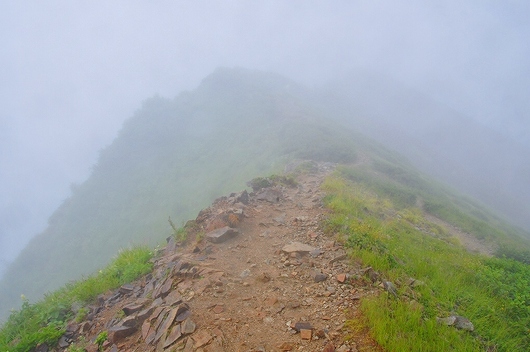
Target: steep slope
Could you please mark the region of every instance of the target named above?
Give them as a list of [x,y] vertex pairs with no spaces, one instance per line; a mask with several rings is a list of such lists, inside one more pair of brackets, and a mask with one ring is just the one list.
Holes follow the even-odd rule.
[[357,128],[389,148],[407,157],[420,169],[452,185],[461,192],[479,200],[499,214],[520,226],[530,229],[530,219],[527,214],[530,210],[530,167],[528,161],[530,151],[526,147],[434,100],[424,94],[406,87],[392,79],[375,74],[357,72],[328,87],[325,104],[346,122],[354,124]]
[[272,74],[238,69],[219,69],[204,80],[195,91],[182,93],[173,100],[157,97],[147,100],[136,114],[126,122],[115,141],[103,151],[88,180],[73,189],[73,194],[53,214],[45,231],[33,239],[7,271],[0,285],[0,311],[4,316],[10,308],[20,305],[20,293],[33,300],[71,280],[90,273],[105,265],[118,249],[128,246],[130,243],[156,245],[171,233],[168,218],[178,225],[219,195],[244,187],[244,182],[258,175],[269,174],[280,168],[283,163],[292,158],[312,158],[317,160],[350,161],[355,159],[355,135],[336,126],[314,108],[302,89],[292,82]]

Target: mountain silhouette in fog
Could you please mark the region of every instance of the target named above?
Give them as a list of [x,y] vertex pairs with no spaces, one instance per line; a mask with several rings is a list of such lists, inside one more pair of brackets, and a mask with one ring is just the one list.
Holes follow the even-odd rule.
[[[235,68],[221,68],[205,78],[195,90],[183,92],[171,100],[157,96],[146,100],[134,115],[126,121],[114,142],[102,151],[90,177],[83,183],[72,188],[72,194],[53,214],[45,231],[34,238],[7,270],[0,284],[0,310],[4,313],[20,304],[20,294],[34,300],[74,279],[90,274],[108,263],[118,250],[133,244],[146,244],[153,246],[162,243],[171,232],[168,217],[178,224],[186,221],[217,197],[244,189],[246,181],[258,176],[281,172],[285,164],[293,160],[310,160],[353,164],[369,153],[412,169],[404,155],[424,170],[471,195],[483,195],[483,190],[488,188],[492,191],[480,199],[492,208],[512,201],[523,209],[524,190],[515,198],[511,188],[500,189],[496,183],[503,172],[518,164],[518,154],[514,152],[511,159],[501,156],[516,147],[506,142],[498,154],[492,154],[488,142],[498,138],[470,120],[459,120],[457,115],[429,101],[394,87],[381,96],[380,107],[362,94],[363,89],[373,89],[357,80],[352,80],[320,93],[306,89],[295,82],[273,73]],[[511,178],[519,184],[524,183],[524,169],[519,178]],[[519,214],[514,211],[512,219],[520,220]],[[373,91],[369,96],[378,97]],[[365,136],[375,137],[379,142]]]

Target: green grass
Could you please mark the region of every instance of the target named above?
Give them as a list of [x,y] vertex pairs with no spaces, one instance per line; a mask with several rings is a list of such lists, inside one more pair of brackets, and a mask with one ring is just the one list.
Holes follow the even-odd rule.
[[346,179],[361,184],[379,197],[392,202],[394,208],[398,210],[408,210],[413,209],[422,203],[422,210],[449,223],[497,248],[496,256],[504,257],[530,264],[530,242],[528,238],[529,234],[508,224],[484,208],[463,196],[458,195],[452,190],[431,180],[426,179],[406,165],[394,164],[386,160],[374,158],[370,167],[341,167],[337,170]]
[[102,351],[103,345],[108,338],[108,332],[106,331],[102,331],[97,337],[95,341],[95,342],[98,346],[98,351]]
[[[326,223],[327,231],[338,235],[350,250],[352,257],[366,266],[371,266],[387,280],[392,281],[398,288],[398,298],[384,294],[362,301],[362,311],[373,336],[382,346],[390,351],[479,351],[494,347],[498,351],[525,350],[530,344],[530,266],[520,261],[505,257],[491,258],[469,253],[450,239],[444,230],[426,221],[421,210],[415,207],[410,195],[427,197],[426,188],[417,190],[399,183],[384,186],[382,179],[362,177],[360,170],[342,168],[335,175],[327,179],[323,187],[328,194],[325,200],[332,213]],[[490,237],[498,233],[500,243],[507,243],[509,237],[506,233],[451,206],[446,201],[446,211],[450,214],[458,214],[459,223],[467,222],[481,229],[487,229]],[[475,326],[475,332],[467,332],[438,324],[435,318],[448,316],[454,313],[467,317]],[[420,280],[426,284],[413,288],[407,285],[408,278]],[[429,228],[429,234],[424,233],[421,229]],[[399,189],[407,191],[400,195]]]
[[[0,351],[23,352],[30,351],[39,344],[46,343],[53,345],[62,335],[65,331],[66,323],[76,316],[71,307],[74,303],[83,305],[92,301],[100,294],[134,280],[140,276],[151,271],[153,266],[150,262],[153,253],[146,247],[138,247],[121,251],[115,259],[106,267],[94,275],[80,281],[69,283],[60,289],[49,294],[41,301],[31,304],[24,296],[21,310],[13,311],[7,321],[0,330]],[[81,318],[82,314],[86,314],[86,309],[81,308],[77,315]]]

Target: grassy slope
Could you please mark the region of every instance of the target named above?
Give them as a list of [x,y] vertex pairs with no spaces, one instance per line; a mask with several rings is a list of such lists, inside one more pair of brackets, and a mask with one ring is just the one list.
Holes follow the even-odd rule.
[[509,218],[511,222],[530,230],[530,190],[527,186],[530,182],[530,168],[527,161],[529,152],[516,142],[441,104],[393,79],[372,72],[358,71],[329,84],[326,92],[320,92],[327,97],[323,102],[327,111],[331,111],[347,125],[354,126],[390,149],[396,151],[410,159],[418,168],[486,204],[496,212]]
[[[61,288],[49,294],[43,299],[32,305],[25,297],[21,309],[12,313],[0,331],[0,351],[25,352],[33,350],[37,345],[46,343],[52,347],[64,333],[69,320],[75,317],[80,321],[84,320],[87,310],[83,306],[94,299],[100,294],[132,281],[138,277],[151,271],[153,266],[150,262],[153,253],[147,247],[137,247],[120,252],[109,265],[96,274],[79,281],[70,283]],[[74,306],[80,306],[74,313]]]
[[[327,206],[334,211],[327,224],[329,231],[339,234],[351,251],[352,258],[382,273],[383,277],[397,284],[399,299],[385,294],[363,302],[364,322],[349,322],[351,327],[368,326],[379,343],[390,351],[475,351],[494,347],[500,351],[524,350],[530,343],[530,295],[527,290],[530,280],[530,244],[519,236],[522,232],[505,224],[480,207],[436,184],[394,161],[375,158],[372,163],[360,166],[340,168],[336,175],[328,179],[323,187],[328,191]],[[425,219],[424,212],[439,217],[479,238],[498,245],[498,257],[491,258],[466,252],[441,226],[431,223]],[[453,313],[467,317],[475,324],[475,331],[471,333],[440,325],[436,321],[436,317],[447,317]],[[406,283],[410,277],[423,281],[425,285],[413,289]],[[416,207],[418,197],[425,201],[424,211]]]
[[245,188],[245,182],[255,177],[277,171],[290,159],[302,158],[351,161],[355,159],[353,135],[333,125],[314,110],[302,91],[289,81],[273,75],[259,72],[226,69],[218,71],[206,78],[195,91],[183,93],[171,100],[157,97],[147,100],[131,119],[126,122],[116,140],[102,152],[90,178],[75,189],[71,197],[64,202],[50,218],[48,229],[32,240],[9,269],[0,284],[0,317],[21,303],[19,298],[21,293],[33,300],[73,279],[92,273],[107,263],[117,250],[131,243],[152,246],[161,243],[171,232],[168,220],[169,216],[178,224],[192,217],[216,197]]

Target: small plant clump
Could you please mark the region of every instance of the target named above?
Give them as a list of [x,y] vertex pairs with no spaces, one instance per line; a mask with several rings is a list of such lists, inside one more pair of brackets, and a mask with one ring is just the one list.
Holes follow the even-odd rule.
[[268,178],[261,177],[257,177],[248,182],[247,183],[248,186],[252,188],[254,192],[257,192],[264,188],[270,187],[273,185],[272,181]]
[[172,221],[170,216],[168,220],[173,232],[173,236],[178,243],[182,243],[187,242],[190,236],[195,235],[198,241],[201,234],[201,229],[196,224],[195,220],[190,220],[186,222],[184,226],[177,228],[173,221]]
[[75,321],[78,323],[83,322],[85,319],[89,311],[88,308],[84,307],[80,308],[76,315]]
[[126,315],[124,311],[122,310],[120,310],[116,312],[115,318],[119,320],[123,319]]
[[187,232],[184,226],[179,228],[178,229],[171,219],[169,216],[168,221],[173,231],[173,235],[176,241],[179,242],[185,242],[187,239]]
[[108,338],[108,332],[106,331],[104,331],[99,334],[98,335],[95,340],[94,343],[98,345],[98,351],[102,351],[103,349],[103,345]]
[[86,352],[87,350],[87,342],[85,338],[82,335],[76,343],[73,343],[68,347],[67,352]]
[[246,184],[252,188],[254,192],[258,192],[264,188],[271,187],[280,184],[290,187],[296,187],[297,183],[293,175],[272,175],[268,177],[258,177],[253,179]]

